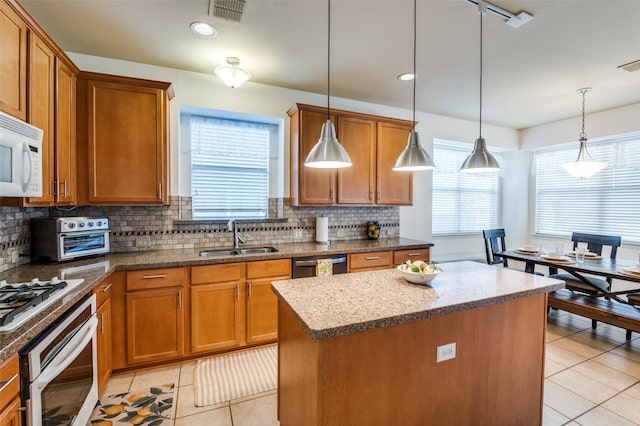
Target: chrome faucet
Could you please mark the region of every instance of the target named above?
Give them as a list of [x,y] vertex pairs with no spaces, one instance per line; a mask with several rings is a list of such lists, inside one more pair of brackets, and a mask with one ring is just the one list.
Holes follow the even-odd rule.
[[238,227],[237,222],[235,219],[231,219],[228,223],[228,230],[233,231],[234,243],[233,249],[238,249],[240,244],[245,244],[247,240],[247,238],[238,233]]

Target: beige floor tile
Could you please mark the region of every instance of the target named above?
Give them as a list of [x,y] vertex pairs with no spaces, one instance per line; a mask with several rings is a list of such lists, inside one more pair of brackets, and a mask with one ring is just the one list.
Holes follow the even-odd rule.
[[621,391],[637,383],[639,379],[592,360],[590,360],[572,367],[573,370],[578,372],[610,387],[619,391]]
[[131,383],[134,377],[133,373],[128,374],[112,376],[106,384],[101,395],[105,396],[112,395],[127,392],[131,390]]
[[557,311],[551,310],[551,312],[557,312],[557,315],[548,315],[548,324],[555,324],[576,329],[583,330],[589,329],[591,326],[591,320],[580,316],[562,311]]
[[627,358],[640,363],[640,341],[637,339],[629,343],[615,348],[611,351],[616,354]]
[[546,358],[556,362],[566,367],[570,367],[582,362],[586,361],[586,357],[575,354],[575,353],[560,347],[556,345],[556,341],[551,343],[547,344],[545,350]]
[[602,407],[626,419],[635,423],[640,424],[640,409],[637,408],[640,406],[640,399],[635,397],[627,391],[626,391],[619,394],[602,404]]
[[131,390],[143,389],[148,387],[162,385],[162,384],[173,383],[177,386],[179,381],[180,366],[178,364],[174,366],[157,368],[149,370],[145,370],[135,373],[131,386]]
[[273,390],[269,391],[263,392],[256,394],[247,396],[231,400],[230,403],[231,405],[254,399],[263,397],[274,394],[277,395],[277,390]]
[[594,403],[578,395],[563,387],[552,382],[547,379],[544,386],[544,403],[556,411],[571,419],[581,415],[595,406]]
[[542,426],[558,426],[566,424],[570,419],[556,411],[550,407],[544,404],[543,409],[543,417]]
[[598,322],[596,329],[585,330],[587,332],[599,336],[606,338],[619,344],[623,344],[626,343],[626,330],[622,328],[604,323]]
[[548,342],[556,340],[578,332],[583,331],[580,329],[564,325],[555,324],[548,321],[546,331],[546,341]]
[[574,367],[563,371],[551,377],[547,380],[563,387],[584,398],[597,404],[601,403],[617,394],[617,390],[576,371]]
[[593,336],[587,332],[580,332],[555,341],[549,344],[556,346],[583,357],[588,358],[594,357],[612,349],[617,346],[617,344],[609,341],[609,340]]
[[177,418],[175,421],[174,426],[233,426],[230,410],[228,406],[185,417]]
[[194,402],[194,390],[192,385],[186,385],[178,388],[177,406],[176,413],[176,417],[179,418],[209,411],[224,407],[228,407],[229,403],[227,402],[201,407],[197,407]]
[[181,364],[180,375],[180,381],[179,386],[193,385],[193,371],[195,366],[195,362],[189,362]]
[[231,410],[234,426],[275,426],[279,425],[277,418],[277,393],[234,404],[231,404]]
[[547,357],[545,360],[545,370],[544,377],[546,378],[563,370],[567,368],[567,367]]
[[599,406],[577,418],[576,422],[583,426],[633,426],[636,424],[606,409]]
[[611,368],[613,368],[626,374],[634,377],[640,379],[640,363],[623,356],[621,356],[613,352],[608,352],[593,358],[593,361],[600,363]]

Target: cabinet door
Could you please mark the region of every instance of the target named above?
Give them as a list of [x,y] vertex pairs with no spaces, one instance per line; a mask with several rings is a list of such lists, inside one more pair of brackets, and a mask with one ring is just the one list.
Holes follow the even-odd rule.
[[111,82],[87,80],[88,180],[88,201],[92,204],[168,204],[166,153],[167,138],[166,105],[166,91],[156,88]]
[[56,187],[56,204],[65,205],[75,205],[76,178],[76,167],[75,112],[75,92],[76,78],[72,69],[61,60],[56,58],[56,107],[55,112],[56,116],[55,145],[56,159],[55,163]]
[[242,315],[243,309],[241,302],[244,291],[244,281],[233,281],[231,282],[195,285],[191,287],[191,347],[192,353],[197,353],[235,347],[244,344],[243,333],[244,327]]
[[0,425],[5,426],[22,426],[20,407],[20,398],[16,397],[7,407],[0,412]]
[[408,136],[411,131],[411,127],[391,123],[379,122],[378,127],[377,154],[377,180],[376,184],[377,188],[376,199],[376,204],[397,205],[412,205],[412,195],[413,173],[409,172],[400,172],[392,170],[396,160],[406,145]]
[[27,25],[22,19],[5,1],[0,1],[0,110],[26,121],[27,111],[26,93],[27,81]]
[[54,142],[55,138],[54,114],[55,108],[55,55],[51,48],[34,32],[29,32],[29,90],[28,119],[29,123],[43,130],[42,149],[42,174],[43,178],[42,197],[25,199],[27,205],[54,205],[54,184],[55,178],[54,174],[55,150]]
[[112,359],[111,320],[111,300],[107,299],[96,309],[96,314],[99,321],[97,333],[97,365],[98,387],[98,395],[101,395],[102,391],[112,372]]
[[337,183],[338,189],[337,200],[338,204],[374,204],[374,189],[376,181],[375,174],[376,122],[374,121],[350,117],[338,117],[338,139],[349,155],[353,163],[351,167],[339,169]]
[[[334,205],[336,199],[335,188],[336,172],[332,169],[325,169],[309,168],[304,166],[305,159],[311,150],[318,141],[321,133],[322,125],[327,121],[327,114],[323,113],[301,110],[299,113],[299,128],[295,135],[292,134],[291,143],[298,142],[298,161],[294,166],[298,170],[292,170],[292,180],[297,176],[298,191],[297,193],[298,197],[297,204],[302,205]],[[295,191],[295,182],[292,181],[292,191]],[[294,125],[291,132],[295,132]],[[335,118],[331,119],[335,124]]]
[[127,358],[128,364],[136,364],[155,361],[170,360],[184,354],[184,324],[183,291],[181,287],[156,290],[148,290],[126,293],[127,345]]

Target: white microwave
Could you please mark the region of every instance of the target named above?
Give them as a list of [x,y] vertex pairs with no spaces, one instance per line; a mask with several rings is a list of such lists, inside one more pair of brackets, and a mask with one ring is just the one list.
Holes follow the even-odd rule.
[[25,122],[0,111],[0,197],[42,197],[42,143],[43,131]]

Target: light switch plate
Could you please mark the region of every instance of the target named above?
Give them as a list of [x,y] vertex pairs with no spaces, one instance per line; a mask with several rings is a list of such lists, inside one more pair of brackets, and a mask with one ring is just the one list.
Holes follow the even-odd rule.
[[437,347],[437,363],[442,362],[447,360],[454,359],[456,355],[456,342],[440,346]]

